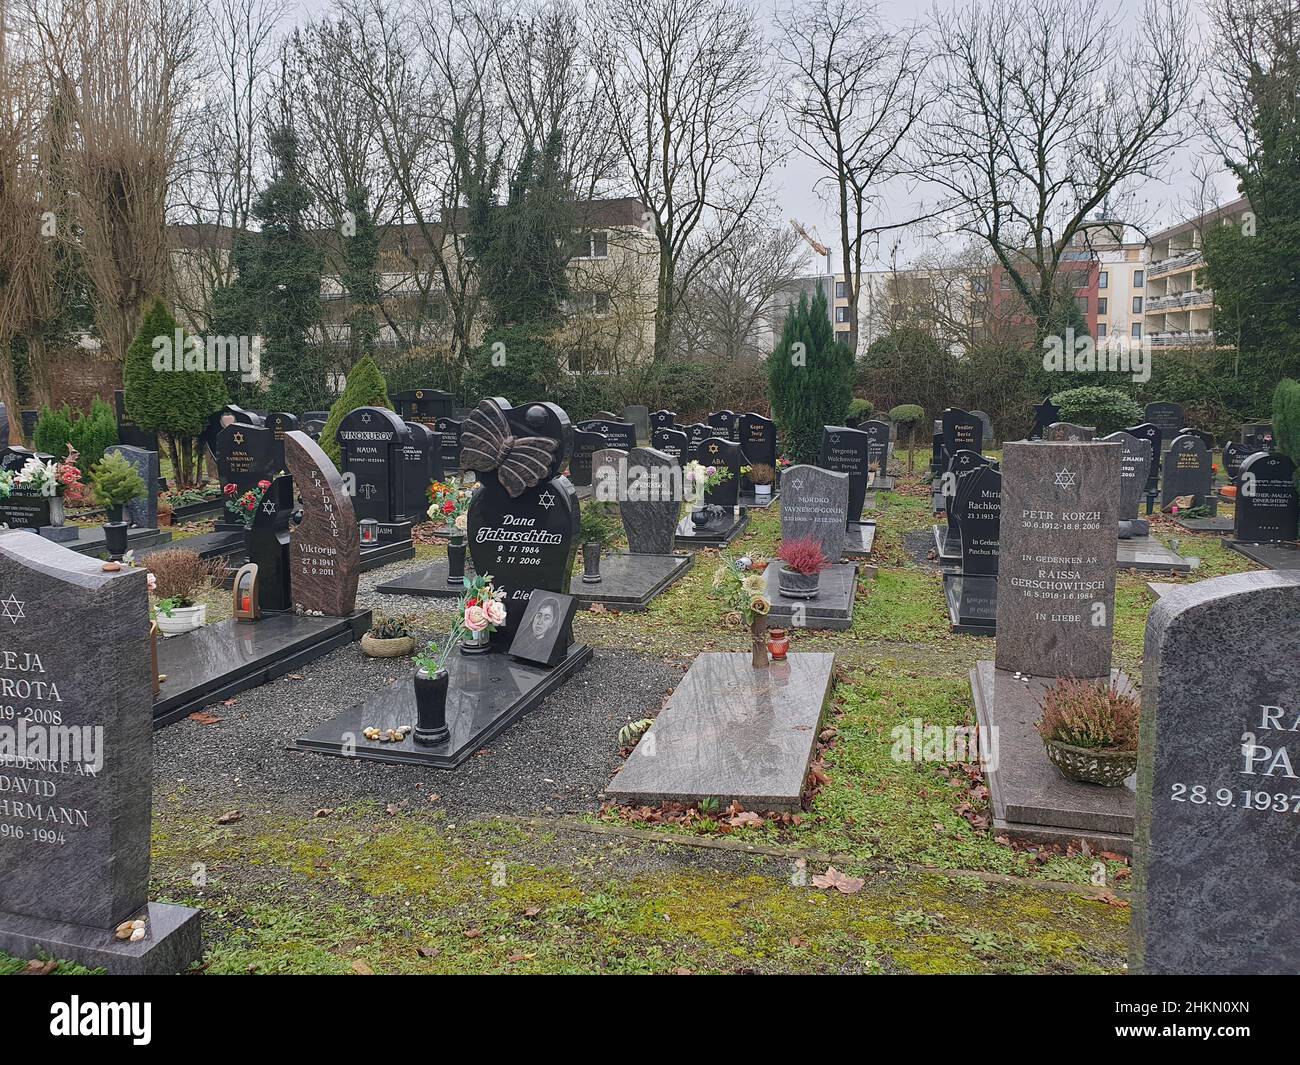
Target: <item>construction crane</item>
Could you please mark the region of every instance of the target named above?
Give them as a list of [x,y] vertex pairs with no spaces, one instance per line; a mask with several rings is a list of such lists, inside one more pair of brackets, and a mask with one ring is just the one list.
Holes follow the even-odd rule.
[[812,227],[812,234],[808,229],[795,219],[791,218],[790,223],[793,229],[813,250],[817,254],[825,258],[827,273],[833,273],[830,248],[824,244],[813,235],[816,231],[816,227]]

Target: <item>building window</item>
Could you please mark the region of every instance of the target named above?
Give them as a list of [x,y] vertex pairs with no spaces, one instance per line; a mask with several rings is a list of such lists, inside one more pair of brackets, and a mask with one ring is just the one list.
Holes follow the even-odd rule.
[[1108,298],[1104,297],[1099,297],[1097,303],[1097,314],[1102,315],[1108,313]]
[[578,248],[575,258],[600,259],[608,258],[608,233],[604,231],[595,231],[579,237]]
[[1076,303],[1081,314],[1086,317],[1089,312],[1089,297],[1085,295],[1081,296],[1076,296]]
[[1101,289],[1108,289],[1108,271],[1100,271],[1098,277],[1098,287]]
[[1097,339],[1104,339],[1107,335],[1107,327],[1106,323],[1098,323],[1096,328],[1097,332]]
[[1139,295],[1133,297],[1132,306],[1133,313],[1142,313],[1143,297]]
[[847,299],[847,289],[846,282],[840,281],[835,281],[835,299]]
[[1142,288],[1144,285],[1144,270],[1135,270],[1133,277],[1133,284],[1134,288]]
[[579,292],[573,293],[568,303],[570,313],[604,314],[609,312],[611,304],[609,293],[604,292]]
[[1131,334],[1133,338],[1141,338],[1142,334],[1142,323],[1132,323]]
[[848,330],[836,330],[836,336],[839,341],[844,343],[848,343],[852,332]]
[[838,323],[845,323],[849,322],[849,307],[835,307],[835,321]]

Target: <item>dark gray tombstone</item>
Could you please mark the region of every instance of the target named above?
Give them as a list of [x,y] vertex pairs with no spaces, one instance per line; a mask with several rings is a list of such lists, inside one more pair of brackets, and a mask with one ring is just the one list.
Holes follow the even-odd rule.
[[740,469],[745,463],[745,455],[739,443],[720,437],[708,437],[701,443],[699,450],[699,460],[703,465],[730,469],[731,476],[715,488],[705,493],[705,504],[721,506],[729,512],[738,502],[740,486]]
[[1181,428],[1180,435],[1190,435],[1195,436],[1203,442],[1208,450],[1212,453],[1215,449],[1217,445],[1213,434],[1207,431],[1188,427]]
[[[0,532],[0,622],[5,632],[0,674],[4,687],[22,690],[25,733],[0,759],[0,772],[7,784],[1,807],[9,830],[0,834],[0,950],[21,958],[44,955],[124,974],[160,974],[181,972],[201,955],[198,910],[149,902],[154,684],[146,571],[137,567],[106,574],[101,562],[24,532]],[[121,922],[144,919],[146,937],[133,943],[115,939],[114,930]],[[105,670],[111,666],[112,683],[105,683]]]
[[998,588],[996,665],[999,669],[1042,677],[1110,677],[1118,523],[1117,486],[1120,478],[1121,447],[1110,443],[1023,442],[1007,442],[1002,463],[1003,489]]
[[1119,492],[1119,520],[1133,520],[1138,518],[1139,507],[1149,478],[1152,451],[1150,443],[1123,430],[1102,438],[1102,442],[1117,443],[1121,449],[1121,462]]
[[39,421],[39,411],[35,410],[21,410],[20,417],[24,438],[28,440],[33,440],[36,428]]
[[1178,497],[1193,496],[1193,506],[1212,503],[1213,480],[1212,455],[1209,449],[1200,438],[1190,435],[1182,435],[1175,438],[1166,451],[1163,459],[1161,485],[1161,507],[1166,508]]
[[649,417],[651,430],[662,428],[667,429],[675,428],[677,413],[666,409],[662,409],[652,412]]
[[991,418],[987,413],[981,410],[975,410],[970,413],[975,417],[979,419],[982,425],[982,444],[986,447],[992,447],[995,438],[992,425]]
[[682,504],[674,471],[678,464],[672,456],[652,448],[638,447],[630,452],[628,464],[629,473],[626,490],[619,501],[619,510],[628,541],[628,551],[637,554],[667,555],[672,552],[676,527],[680,519]]
[[635,428],[631,423],[617,420],[594,419],[577,423],[576,428],[585,432],[598,434],[605,439],[607,447],[629,450],[637,445],[637,437]]
[[623,449],[603,447],[594,451],[591,456],[592,499],[599,502],[614,503],[621,499],[625,485],[630,452]]
[[575,486],[582,487],[591,486],[593,481],[592,455],[607,446],[606,439],[603,435],[574,428],[573,433],[573,452],[569,467],[570,472],[569,479]]
[[725,439],[736,440],[738,428],[739,418],[736,413],[727,409],[708,414],[706,421],[711,428],[711,434]]
[[419,388],[393,393],[390,398],[398,415],[406,422],[414,422],[433,428],[438,418],[451,417],[454,411],[454,396],[450,393],[436,388]]
[[234,484],[237,495],[255,487],[260,480],[271,480],[282,464],[277,458],[273,431],[264,427],[240,423],[233,423],[218,431],[211,448],[217,465],[219,479],[223,486]]
[[1297,523],[1300,516],[1300,502],[1297,497],[1295,462],[1283,454],[1258,452],[1242,462],[1238,480],[1239,488],[1234,517],[1234,536],[1237,541],[1252,543],[1291,542],[1297,540]]
[[1147,403],[1144,414],[1144,420],[1158,426],[1161,430],[1163,443],[1167,444],[1180,434],[1180,430],[1186,421],[1182,405],[1178,403],[1168,402]]
[[840,426],[824,426],[819,453],[818,465],[825,469],[848,474],[850,479],[850,492],[846,522],[860,522],[869,472],[868,457],[869,435],[862,431]]
[[961,561],[963,577],[997,575],[998,569],[1002,486],[1002,474],[989,464],[972,470],[964,479],[954,505],[955,517],[961,532]]
[[429,503],[429,488],[433,482],[442,480],[439,438],[432,428],[422,423],[407,421],[408,438],[400,450],[405,485],[404,489],[409,515],[415,522],[426,520]]
[[684,457],[688,443],[687,434],[678,429],[670,427],[654,427],[651,434],[652,447],[670,457],[679,465],[684,464]]
[[257,593],[260,608],[263,612],[276,613],[291,610],[291,582],[290,536],[288,516],[293,511],[294,495],[292,478],[285,473],[273,477],[271,487],[254,515],[253,522],[246,534],[249,562],[258,565]]
[[1242,443],[1253,450],[1272,451],[1275,440],[1273,425],[1269,422],[1244,423],[1240,428],[1240,438]]
[[712,435],[712,428],[704,423],[690,423],[679,428],[687,434],[687,443],[683,457],[685,462],[695,461],[699,460],[699,449],[703,442]]
[[158,483],[160,472],[159,456],[157,452],[142,449],[129,445],[118,444],[106,448],[106,453],[117,453],[127,460],[137,471],[145,483],[146,491],[144,496],[126,504],[124,508],[124,520],[134,527],[147,529],[158,528]]
[[945,449],[950,456],[963,449],[981,452],[983,444],[983,424],[980,419],[966,411],[956,408],[948,408],[943,411],[941,418]]
[[[1130,972],[1147,974],[1292,975],[1300,970],[1300,887],[1296,857],[1300,850],[1300,819],[1296,812],[1297,775],[1300,771],[1300,580],[1293,574],[1251,572],[1181,586],[1158,599],[1146,623],[1135,835]],[[1249,654],[1238,668],[1223,668],[1224,638]]]
[[648,407],[644,405],[629,405],[624,408],[623,417],[624,421],[633,425],[637,442],[648,442],[650,437],[650,412]]
[[341,456],[341,469],[345,480],[351,477],[354,510],[358,521],[371,519],[379,522],[381,543],[409,539],[411,507],[406,497],[406,481],[402,471],[401,452],[408,439],[408,426],[392,411],[376,407],[362,407],[346,415],[340,423],[337,435]]
[[867,436],[867,455],[868,469],[876,472],[879,477],[885,477],[887,473],[891,431],[890,425],[886,422],[878,420],[868,420],[857,428]]
[[1224,445],[1222,452],[1223,467],[1226,478],[1231,482],[1235,482],[1243,462],[1253,454],[1262,449],[1253,449],[1246,445],[1230,441]]
[[1059,407],[1052,402],[1049,396],[1039,404],[1034,407],[1034,423],[1028,436],[1030,440],[1042,439],[1050,425],[1059,420],[1061,411]]
[[276,472],[285,470],[284,439],[287,433],[299,429],[299,420],[297,416],[287,412],[274,412],[267,415],[265,422],[265,427],[271,430],[273,435],[273,458]]
[[738,438],[749,464],[756,465],[762,464],[775,468],[777,460],[777,435],[775,421],[756,413],[750,412],[740,416],[738,424]]
[[844,547],[846,524],[842,517],[849,511],[850,475],[809,465],[795,465],[785,470],[782,477],[781,520],[781,538],[785,541],[811,537],[819,542],[827,559],[834,563],[839,561]]
[[536,589],[529,597],[521,622],[509,647],[509,655],[548,669],[555,667],[564,660],[573,641],[572,626],[578,605],[577,597]]
[[462,422],[452,417],[440,416],[434,420],[433,429],[439,438],[440,456],[440,466],[445,476],[456,476],[461,470],[461,463],[460,459]]
[[1163,435],[1161,428],[1150,422],[1145,422],[1139,425],[1122,430],[1120,430],[1148,443],[1150,447],[1152,459],[1148,471],[1148,478],[1145,491],[1149,494],[1157,490],[1159,482],[1161,462]]
[[1054,442],[1085,442],[1095,440],[1096,432],[1095,427],[1085,426],[1067,422],[1056,422],[1047,427],[1043,437],[1044,440]]
[[940,480],[940,492],[947,523],[947,529],[944,542],[940,547],[941,556],[950,559],[958,556],[961,534],[961,528],[957,515],[957,502],[964,483],[975,470],[992,465],[992,461],[979,453],[966,449],[960,449],[951,458]]

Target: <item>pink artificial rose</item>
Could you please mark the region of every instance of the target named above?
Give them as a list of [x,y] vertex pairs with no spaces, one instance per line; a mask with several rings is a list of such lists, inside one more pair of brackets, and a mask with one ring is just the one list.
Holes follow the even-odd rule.
[[474,633],[480,633],[488,626],[488,617],[482,605],[468,606],[465,611],[465,627]]
[[715,466],[709,466],[705,468],[705,473],[709,476],[715,475],[717,471]]
[[488,621],[491,625],[496,626],[503,624],[506,618],[506,609],[503,604],[495,600],[489,600],[485,607],[485,614]]

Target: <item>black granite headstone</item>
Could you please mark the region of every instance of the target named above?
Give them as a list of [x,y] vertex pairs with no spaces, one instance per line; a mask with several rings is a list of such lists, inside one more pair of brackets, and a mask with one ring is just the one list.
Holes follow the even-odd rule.
[[1241,442],[1253,450],[1272,451],[1275,440],[1273,425],[1268,422],[1242,424],[1241,429]]
[[119,389],[114,391],[114,405],[118,430],[118,442],[124,445],[150,451],[159,452],[158,433],[145,431],[127,414],[125,406],[125,392]]
[[[351,478],[354,509],[358,521],[373,519],[383,526],[410,521],[411,507],[406,498],[406,480],[402,471],[401,453],[410,436],[407,425],[392,411],[376,407],[361,407],[341,419],[337,435],[341,456],[341,470],[346,482]],[[424,510],[420,509],[416,521],[424,518]],[[417,507],[422,500],[414,500]]]
[[961,532],[962,576],[990,576],[998,573],[999,537],[1001,506],[1002,478],[1000,473],[989,464],[972,470],[962,481],[954,506],[955,517]]
[[1163,433],[1159,426],[1149,421],[1136,426],[1127,428],[1122,431],[1141,440],[1146,440],[1150,444],[1152,458],[1149,468],[1146,492],[1151,493],[1157,490],[1160,475]]
[[440,416],[434,420],[433,429],[438,434],[440,450],[440,465],[445,476],[454,476],[462,470],[460,458],[462,422],[457,419],[445,416]]
[[738,417],[735,412],[728,409],[710,413],[705,420],[712,430],[711,435],[733,440],[737,439]]
[[596,451],[604,449],[609,446],[604,436],[598,433],[588,432],[576,427],[573,431],[573,452],[569,467],[571,482],[576,486],[582,487],[591,486],[593,482],[592,457]]
[[1052,402],[1051,398],[1047,397],[1039,404],[1034,407],[1034,423],[1027,438],[1031,440],[1042,440],[1049,425],[1059,420],[1061,411],[1059,407]]
[[408,439],[400,451],[405,480],[404,490],[410,518],[416,522],[426,519],[429,502],[429,489],[432,482],[443,480],[440,459],[440,441],[434,430],[422,423],[407,421]]
[[684,462],[699,460],[699,448],[703,441],[713,435],[712,428],[704,423],[691,423],[679,427],[687,436],[687,445],[683,456]]
[[396,412],[404,421],[417,423],[433,428],[437,419],[451,416],[454,411],[454,396],[449,392],[432,388],[418,388],[394,393],[390,396]]
[[253,523],[246,536],[250,561],[258,566],[257,586],[259,606],[263,612],[283,612],[292,608],[291,585],[290,540],[287,515],[293,508],[293,479],[285,473],[273,478],[271,487],[254,515]]
[[234,423],[220,430],[213,441],[212,449],[222,486],[234,484],[239,495],[252,488],[261,480],[271,480],[283,464],[283,444],[279,448],[279,460],[273,430],[263,427],[240,423]]
[[777,459],[777,435],[775,422],[771,419],[750,411],[740,417],[738,425],[738,437],[750,465],[764,464],[775,468]]
[[1242,463],[1238,479],[1239,488],[1234,517],[1234,536],[1236,540],[1249,543],[1290,542],[1297,540],[1297,522],[1300,517],[1300,502],[1297,497],[1295,462],[1281,453],[1257,452]]
[[606,447],[629,450],[637,445],[635,426],[628,422],[613,420],[593,419],[578,423],[576,428],[584,432],[598,434],[604,438]]
[[1178,436],[1182,427],[1185,423],[1185,417],[1183,408],[1181,404],[1170,402],[1147,403],[1144,414],[1144,420],[1160,427],[1162,434],[1162,441],[1168,443]]
[[738,502],[739,494],[740,468],[746,464],[744,452],[738,443],[722,437],[708,437],[701,443],[699,450],[699,460],[704,466],[730,470],[731,476],[715,488],[705,493],[705,503],[720,506],[729,512]]
[[1235,482],[1243,462],[1253,454],[1257,453],[1261,449],[1253,449],[1249,446],[1232,441],[1227,441],[1222,450],[1223,468],[1228,481]]
[[961,535],[961,527],[957,519],[957,501],[963,484],[974,471],[992,465],[992,461],[979,453],[966,449],[960,449],[952,457],[940,480],[940,491],[942,496],[947,523],[947,544],[955,547]]
[[[514,439],[532,437],[553,440],[557,447],[545,474],[534,486],[525,488],[518,496],[511,496],[502,481],[500,469],[478,471],[482,483],[472,499],[468,513],[469,549],[476,573],[492,575],[494,585],[506,593],[507,620],[493,635],[493,643],[507,650],[535,588],[568,594],[577,544],[580,516],[577,494],[569,480],[560,474],[570,463],[574,432],[565,412],[552,403],[537,403],[511,408],[502,399],[483,400],[504,417]],[[483,416],[478,410],[466,420],[466,427]]]
[[1140,503],[1148,481],[1152,452],[1150,443],[1125,431],[1120,431],[1102,438],[1102,442],[1118,443],[1121,448],[1121,459],[1119,493],[1119,517],[1121,521],[1137,519]]
[[264,425],[273,432],[273,452],[275,468],[279,472],[285,469],[284,448],[284,438],[286,434],[299,428],[299,420],[297,416],[290,413],[280,412],[274,412],[267,415]]
[[983,444],[983,424],[980,419],[966,411],[956,408],[948,408],[943,411],[941,419],[944,437],[944,447],[950,456],[963,449],[981,452]]
[[846,524],[860,521],[864,504],[869,470],[868,463],[869,435],[862,431],[840,426],[824,426],[820,445],[818,465],[825,469],[848,474],[850,479],[850,491]]
[[867,454],[868,468],[883,477],[887,472],[890,441],[890,427],[888,423],[873,419],[862,423],[858,429],[867,435]]
[[1185,427],[1180,430],[1179,435],[1191,435],[1195,436],[1202,441],[1210,452],[1214,451],[1217,445],[1213,434],[1207,431],[1194,428]]
[[650,414],[650,425],[652,430],[660,428],[672,428],[676,427],[676,422],[677,412],[665,409],[661,409]]
[[670,456],[680,465],[684,464],[684,457],[688,444],[688,438],[686,433],[678,429],[670,427],[657,427],[652,430],[651,439],[653,448]]
[[622,420],[633,425],[637,442],[648,442],[650,433],[650,413],[647,406],[639,404],[625,406]]
[[1163,462],[1161,492],[1161,506],[1166,509],[1177,497],[1188,496],[1194,497],[1192,506],[1198,506],[1210,502],[1210,495],[1213,489],[1212,457],[1204,442],[1196,436],[1180,435],[1173,440],[1165,454]]

